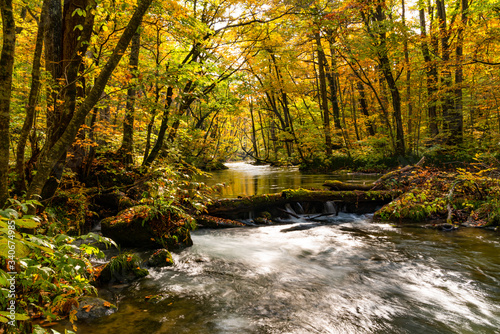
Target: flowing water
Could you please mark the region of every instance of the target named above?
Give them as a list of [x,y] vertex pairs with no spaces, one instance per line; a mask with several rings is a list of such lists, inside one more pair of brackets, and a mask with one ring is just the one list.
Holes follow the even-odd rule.
[[130,334],[177,333],[217,334],[316,333],[500,333],[500,237],[497,232],[477,229],[462,229],[450,232],[412,228],[393,227],[387,224],[372,223],[370,216],[341,213],[336,216],[326,216],[315,222],[303,216],[284,225],[218,230],[198,230],[192,234],[194,245],[174,255],[175,267],[151,270],[149,276],[129,286],[117,286],[101,292],[102,296],[118,304],[119,312],[93,322],[79,324],[79,333],[126,333]]
[[[371,223],[369,217],[342,213],[335,217],[304,230],[306,222],[298,221],[291,225],[196,231],[193,235],[194,246],[174,255],[176,265],[172,268],[152,270],[149,277],[125,288],[116,287],[113,297],[109,291],[104,297],[113,299],[119,305],[119,312],[96,322],[78,325],[81,333],[370,333],[500,333],[500,237],[492,231],[466,229],[453,232],[393,227],[388,225]],[[145,301],[148,295],[160,295],[157,304]],[[300,225],[301,229],[296,230],[292,228]]]

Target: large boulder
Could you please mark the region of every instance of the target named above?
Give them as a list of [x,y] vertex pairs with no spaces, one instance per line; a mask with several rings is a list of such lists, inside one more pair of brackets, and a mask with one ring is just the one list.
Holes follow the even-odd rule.
[[147,205],[139,205],[127,209],[120,212],[117,216],[104,219],[101,223],[101,230],[103,235],[112,239],[120,245],[125,247],[148,248],[164,248],[172,250],[190,246],[193,244],[191,239],[190,232],[194,225],[194,220],[189,216],[181,213],[177,211],[165,209],[161,211]]

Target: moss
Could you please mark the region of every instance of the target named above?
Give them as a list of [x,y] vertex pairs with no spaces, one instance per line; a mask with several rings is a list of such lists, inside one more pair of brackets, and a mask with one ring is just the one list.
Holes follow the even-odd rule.
[[149,273],[147,269],[141,268],[141,259],[136,254],[124,253],[112,258],[108,264],[106,264],[97,278],[97,282],[101,284],[120,282],[121,283],[127,283],[140,278],[147,276]]
[[262,211],[264,212],[260,212],[262,213],[260,214],[262,218],[270,220],[272,219],[272,217],[271,213],[267,211]]
[[289,189],[282,191],[282,196],[285,198],[292,198],[298,196],[305,196],[310,195],[313,191],[301,188],[297,188],[299,189]]
[[[289,190],[289,189],[277,194],[265,195],[258,195],[241,199],[220,200],[208,206],[208,211],[210,215],[222,215],[225,217],[232,217],[235,213],[272,210],[276,207],[291,202],[314,202],[337,201],[345,202],[346,204],[371,203],[374,205],[381,205],[400,194],[400,191],[375,190],[367,192],[363,191],[320,191],[304,189]],[[359,212],[354,206],[353,212]],[[366,211],[366,205],[365,207],[362,211]]]
[[431,220],[447,220],[449,212],[448,205],[450,205],[451,223],[477,227],[496,225],[500,224],[500,180],[492,178],[484,178],[481,172],[473,173],[463,170],[456,172],[445,172],[434,169],[422,169],[416,173],[413,179],[418,181],[407,185],[408,189],[404,194],[382,208],[375,215],[375,219],[384,221],[417,222],[427,222]]
[[84,188],[76,187],[68,190],[58,190],[50,205],[47,210],[55,219],[60,224],[60,228],[67,234],[72,235],[79,235],[90,230],[91,227],[89,223],[94,214],[89,208],[89,202]]
[[190,231],[195,225],[194,219],[187,215],[174,211],[166,211],[159,212],[153,208],[147,205],[140,205],[125,210],[121,212],[115,217],[106,219],[101,222],[102,233],[106,236],[114,240],[122,246],[141,247],[151,248],[152,247],[165,247],[169,249],[176,249],[191,246],[192,242],[190,235]]
[[147,262],[147,265],[153,267],[159,267],[172,266],[174,263],[171,253],[166,249],[160,249],[150,256]]

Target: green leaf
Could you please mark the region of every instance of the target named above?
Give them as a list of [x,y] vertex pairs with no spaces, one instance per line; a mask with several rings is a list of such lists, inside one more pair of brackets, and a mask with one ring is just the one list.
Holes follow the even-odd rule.
[[16,221],[16,225],[21,228],[32,229],[37,228],[40,224],[41,223],[31,218],[24,218],[22,219],[17,219]]
[[[18,240],[14,240],[10,242],[14,242],[15,246],[14,251],[14,256],[17,258],[22,258],[28,256],[31,252],[31,250],[25,245],[24,241]],[[1,239],[0,242],[0,256],[8,257],[9,255],[9,240],[5,239]]]
[[4,210],[0,210],[0,215],[8,219],[18,219],[19,217],[19,213],[15,210],[11,208],[8,208]]
[[86,17],[86,11],[80,8],[78,8],[73,11],[72,15],[73,17],[76,13],[79,17],[80,16]]
[[62,242],[69,242],[73,240],[74,239],[64,234],[58,234],[54,239],[54,240],[56,244],[60,244]]
[[[30,319],[29,315],[16,313],[13,315],[15,316],[15,320],[20,321],[25,321]],[[6,311],[0,311],[0,316],[2,316],[6,317],[10,316],[10,312]]]
[[8,283],[7,279],[9,278],[7,273],[6,273],[2,270],[0,270],[0,286],[4,287],[8,287],[9,284]]

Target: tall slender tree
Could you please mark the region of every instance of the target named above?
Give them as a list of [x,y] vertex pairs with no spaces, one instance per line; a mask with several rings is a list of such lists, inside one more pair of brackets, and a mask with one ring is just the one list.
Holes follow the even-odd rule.
[[3,36],[2,50],[0,54],[0,208],[4,205],[9,195],[9,182],[8,173],[9,169],[10,141],[10,110],[12,87],[14,61],[16,38],[16,28],[13,11],[12,0],[0,0],[0,8],[2,20],[2,30]]
[[118,154],[125,164],[133,164],[134,138],[135,103],[138,89],[137,84],[139,59],[140,47],[141,46],[140,39],[140,29],[134,35],[132,39],[129,62],[130,79],[131,84],[127,91],[127,95],[126,110],[123,125],[123,134],[121,147],[118,151]]

